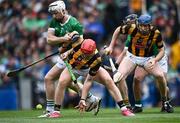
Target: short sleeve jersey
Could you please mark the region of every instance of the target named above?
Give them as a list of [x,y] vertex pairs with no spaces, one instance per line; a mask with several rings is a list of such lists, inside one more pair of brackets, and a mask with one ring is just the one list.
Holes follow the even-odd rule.
[[81,35],[83,35],[83,27],[77,19],[71,16],[69,16],[68,20],[63,24],[62,24],[56,20],[54,19],[52,19],[50,23],[49,28],[55,31],[55,36],[59,37],[63,36],[68,33],[75,31],[76,31]]
[[100,55],[97,49],[96,48],[95,54],[91,55],[87,57],[85,57],[87,56],[83,54],[80,48],[81,48],[81,45],[83,41],[75,41],[77,42],[73,42],[72,45],[73,50],[71,52],[68,57],[68,61],[70,65],[71,64],[72,67],[79,70],[84,69],[90,69],[89,72],[89,73],[91,76],[95,76],[100,67],[102,63]]
[[[127,50],[130,44],[131,39],[131,35],[128,35],[126,40],[125,43],[125,47]],[[155,45],[152,46],[153,55],[155,55],[155,57],[158,53],[158,47]]]
[[141,35],[141,34],[138,30],[138,28],[136,24],[132,24],[130,25],[122,25],[120,26],[120,30],[119,30],[121,34],[127,34],[131,35],[131,37],[128,48],[128,51],[137,56],[144,57],[148,57],[154,55],[153,50],[153,46],[156,45],[158,49],[159,49],[163,47],[163,43],[162,38],[160,31],[156,29],[156,28],[152,26],[151,28],[151,32],[147,35]]

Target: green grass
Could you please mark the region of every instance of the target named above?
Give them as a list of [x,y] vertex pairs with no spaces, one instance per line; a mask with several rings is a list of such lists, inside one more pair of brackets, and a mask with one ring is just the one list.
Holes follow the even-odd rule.
[[17,111],[0,111],[0,123],[180,123],[180,107],[176,107],[174,113],[169,113],[171,114],[165,113],[160,113],[160,108],[146,108],[143,113],[136,114],[136,116],[134,117],[125,117],[120,114],[118,109],[101,109],[98,115],[99,116],[93,116],[91,112],[82,114],[78,114],[80,113],[76,110],[74,109],[62,109],[62,113],[63,117],[61,118],[54,119],[44,118],[38,118],[36,117],[42,113],[42,110],[37,110]]

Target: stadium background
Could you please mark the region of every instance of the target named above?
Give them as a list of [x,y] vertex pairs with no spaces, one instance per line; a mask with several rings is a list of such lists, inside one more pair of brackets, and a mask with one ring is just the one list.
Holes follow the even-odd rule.
[[[0,83],[0,110],[33,109],[37,103],[45,104],[45,97],[43,81],[44,76],[51,67],[56,62],[57,56],[42,62],[24,71],[18,76],[14,78],[10,78],[3,76],[8,70],[15,69],[30,63],[49,54],[56,49],[46,43],[46,33],[51,16],[48,12],[48,6],[53,0],[0,0],[0,72],[1,76]],[[109,44],[111,39],[112,34],[115,29],[120,23],[124,17],[131,13],[135,13],[139,15],[147,12],[153,16],[153,24],[157,26],[161,31],[166,44],[166,48],[169,58],[169,64],[168,81],[170,89],[170,95],[172,99],[172,102],[175,106],[180,105],[180,59],[180,35],[179,31],[180,9],[180,0],[66,0],[67,9],[70,14],[78,19],[84,25],[84,38],[92,38],[97,42],[99,50],[105,44]],[[154,83],[153,77],[148,77],[142,82],[143,86],[143,96],[142,100],[145,107],[159,106],[159,95]],[[102,107],[115,107],[115,103],[111,98],[105,87],[94,83],[92,90],[93,93],[103,98]],[[70,107],[77,104],[78,96],[70,90],[67,90],[64,103],[64,107]],[[112,56],[117,57],[122,50],[125,37],[121,36],[118,41]],[[127,78],[130,100],[133,105],[133,96],[131,87],[132,83],[132,75]]]

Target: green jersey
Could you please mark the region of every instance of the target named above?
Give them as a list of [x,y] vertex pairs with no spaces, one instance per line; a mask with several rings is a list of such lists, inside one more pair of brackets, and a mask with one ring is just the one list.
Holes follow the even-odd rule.
[[50,23],[49,28],[52,28],[55,32],[55,36],[59,37],[63,36],[68,33],[75,31],[76,31],[81,35],[83,35],[83,27],[77,19],[71,16],[69,16],[67,21],[63,24],[62,24],[56,20],[54,19],[52,19]]
[[125,43],[125,47],[127,47],[128,48],[130,44],[131,39],[131,35],[128,35],[126,40]]
[[[130,44],[131,39],[131,35],[128,35],[126,40],[125,43],[125,47],[127,47],[128,48]],[[156,56],[158,53],[158,49],[156,45],[155,44],[152,46],[153,50],[153,54]]]
[[157,55],[159,51],[158,52],[158,47],[155,45],[152,46],[153,50],[153,54],[156,56]]

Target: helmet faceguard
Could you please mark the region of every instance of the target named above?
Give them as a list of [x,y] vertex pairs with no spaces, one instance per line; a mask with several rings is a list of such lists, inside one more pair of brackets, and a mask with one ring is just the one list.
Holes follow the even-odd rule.
[[144,14],[146,15],[141,15],[138,19],[138,29],[141,34],[145,35],[149,34],[150,30],[150,28],[152,21],[152,17],[150,15]]
[[93,54],[96,49],[96,45],[95,41],[94,41],[91,39],[85,39],[81,45],[81,51],[85,54],[89,55]]
[[124,20],[123,21],[124,24],[132,24],[136,23],[138,17],[137,14],[131,14],[127,16],[126,16]]

